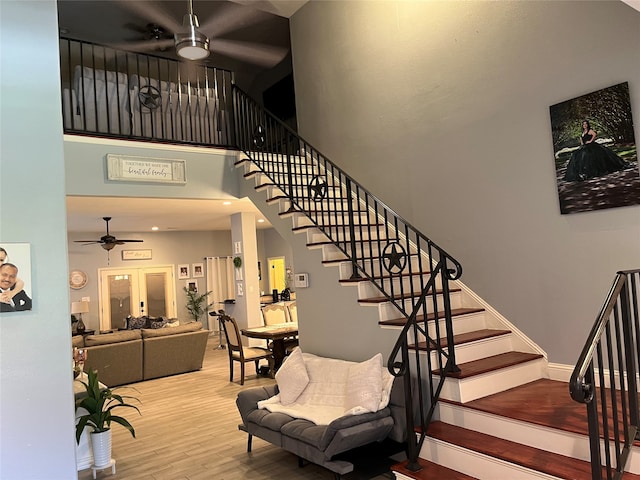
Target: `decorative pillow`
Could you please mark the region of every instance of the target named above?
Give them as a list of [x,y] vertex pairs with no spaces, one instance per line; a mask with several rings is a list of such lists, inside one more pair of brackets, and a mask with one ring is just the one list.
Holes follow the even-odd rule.
[[346,388],[345,405],[348,414],[358,414],[368,412],[374,412],[378,411],[381,401],[382,391],[382,355],[379,353],[369,360],[355,364],[350,367]]
[[309,383],[309,377],[302,354],[301,348],[296,347],[283,363],[276,373],[275,376],[279,391],[280,401],[282,405],[288,405],[294,403]]
[[382,410],[389,404],[391,393],[395,378],[388,370],[386,367],[382,367],[382,371],[381,386],[382,384],[381,400],[377,410]]
[[167,320],[162,317],[157,317],[159,318],[149,318],[147,328],[156,329],[161,328],[165,327],[164,326],[167,322]]
[[138,317],[127,316],[126,322],[127,320],[126,327],[129,330],[145,328],[147,321],[148,320],[146,316]]
[[163,327],[164,328],[174,328],[180,326],[180,323],[178,319],[173,319],[173,321],[172,322],[169,318]]

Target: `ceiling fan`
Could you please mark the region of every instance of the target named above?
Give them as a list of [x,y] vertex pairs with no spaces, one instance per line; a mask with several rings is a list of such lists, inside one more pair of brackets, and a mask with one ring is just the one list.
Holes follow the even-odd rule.
[[108,251],[112,250],[116,245],[121,245],[125,243],[136,242],[143,242],[143,240],[135,240],[127,239],[129,240],[118,239],[114,236],[109,233],[109,222],[111,219],[111,217],[103,217],[106,223],[106,235],[102,236],[99,240],[77,240],[74,242],[82,243],[86,245],[91,244],[100,244],[102,248]]
[[141,40],[122,43],[112,46],[133,51],[165,50],[175,46],[177,56],[189,60],[202,60],[210,54],[219,54],[264,67],[273,67],[287,55],[289,48],[282,45],[278,46],[232,38],[239,30],[260,31],[260,23],[266,22],[270,15],[254,8],[228,2],[207,2],[209,9],[211,4],[215,5],[215,13],[201,25],[193,9],[193,0],[187,0],[187,12],[180,23],[173,13],[166,9],[166,2],[145,2],[125,0],[119,0],[119,4],[137,17],[147,20],[147,27],[127,25],[132,29],[145,36]]

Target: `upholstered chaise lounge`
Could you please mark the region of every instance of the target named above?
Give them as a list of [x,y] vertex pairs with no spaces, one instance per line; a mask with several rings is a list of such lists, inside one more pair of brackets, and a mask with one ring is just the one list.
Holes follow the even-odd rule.
[[[378,355],[367,362],[358,363],[320,357],[301,352],[297,348],[287,359],[276,375],[277,385],[257,387],[239,392],[236,403],[242,419],[239,429],[248,433],[248,452],[252,447],[252,437],[255,436],[289,451],[302,459],[322,466],[334,472],[337,478],[352,471],[355,467],[352,463],[336,456],[352,449],[389,438],[397,442],[404,442],[406,434],[401,382],[397,381],[382,367],[382,357]],[[283,380],[281,373],[296,362],[296,370],[305,370],[297,380]],[[295,360],[297,355],[304,360],[301,367],[300,360]],[[308,382],[304,381],[304,372],[308,377]]]

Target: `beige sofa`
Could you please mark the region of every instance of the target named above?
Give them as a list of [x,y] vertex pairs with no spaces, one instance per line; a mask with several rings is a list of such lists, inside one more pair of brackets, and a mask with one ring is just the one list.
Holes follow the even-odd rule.
[[201,322],[193,322],[169,328],[124,330],[106,334],[73,337],[72,346],[87,349],[87,359],[84,370],[94,369],[98,371],[100,381],[111,387],[176,374],[199,370],[202,366],[209,331],[202,328]]

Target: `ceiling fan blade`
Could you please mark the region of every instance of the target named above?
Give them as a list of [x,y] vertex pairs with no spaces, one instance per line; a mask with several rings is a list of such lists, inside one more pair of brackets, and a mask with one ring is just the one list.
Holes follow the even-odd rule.
[[91,244],[97,244],[102,243],[101,241],[87,240],[76,240],[74,241],[78,243]]
[[172,47],[175,43],[173,39],[168,39],[156,40],[152,39],[150,40],[146,40],[134,42],[128,42],[116,44],[111,44],[110,46],[116,49],[132,51],[138,51],[140,52],[151,51],[159,49],[166,49]]
[[133,242],[143,242],[143,240],[136,240],[126,239],[128,240],[121,239],[117,239],[116,243],[121,244]]
[[[231,3],[219,3],[216,7],[215,14],[203,22],[200,17],[200,26],[199,30],[211,37],[222,37],[231,32],[242,28],[246,28],[261,22],[265,19],[265,13],[253,8],[243,7],[239,5]],[[194,8],[194,13],[197,13]]]
[[[166,28],[171,32],[176,32],[182,30],[181,19],[176,19],[173,14],[164,9],[162,5],[163,2],[154,2],[123,0],[117,0],[120,5],[141,18],[151,22],[156,23]],[[186,12],[186,5],[185,7],[185,14]]]
[[217,38],[212,40],[212,44],[211,48],[214,53],[218,52],[224,55],[236,58],[246,62],[266,67],[272,67],[276,65],[285,58],[288,52],[286,48],[235,40]]

